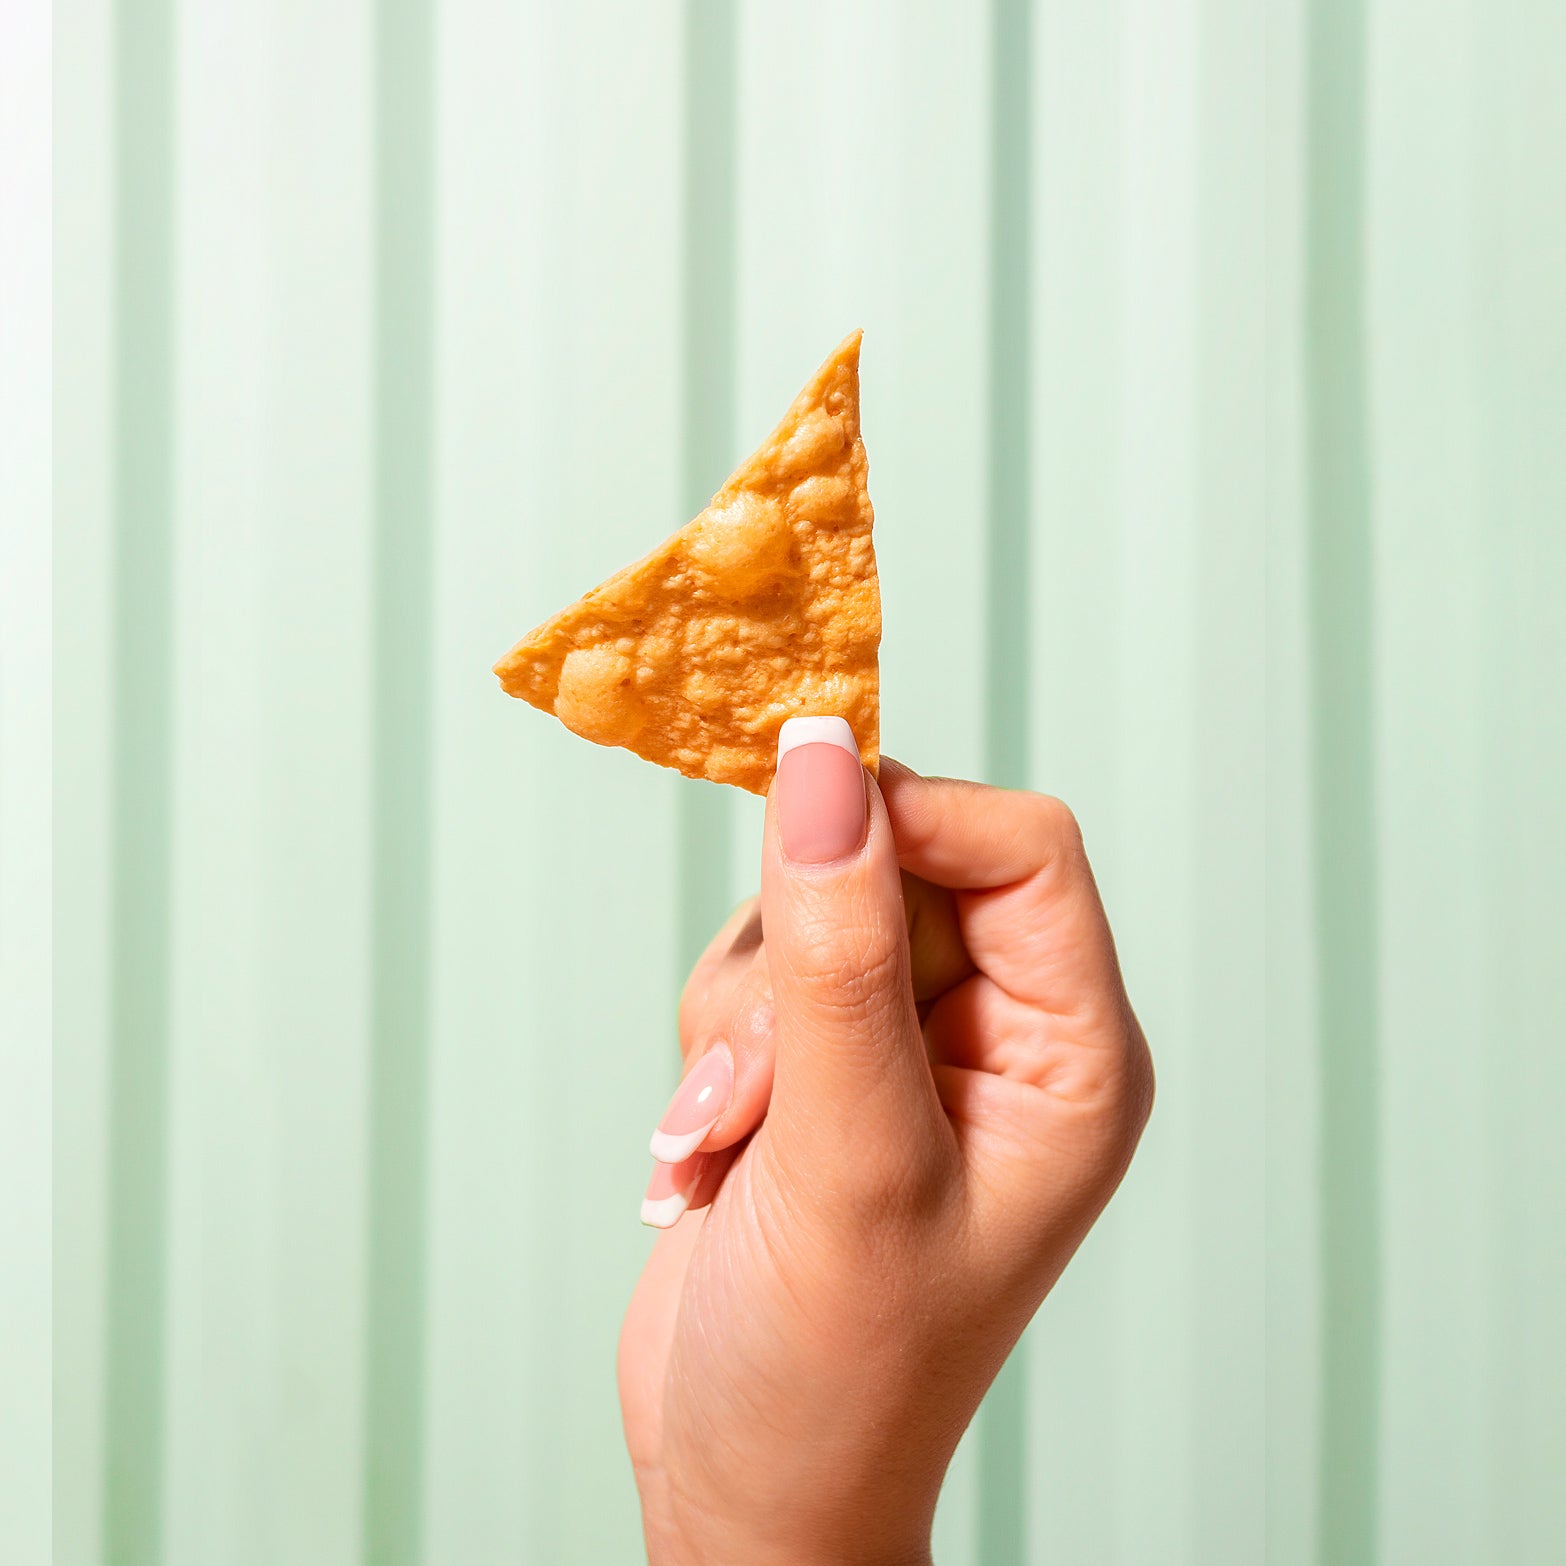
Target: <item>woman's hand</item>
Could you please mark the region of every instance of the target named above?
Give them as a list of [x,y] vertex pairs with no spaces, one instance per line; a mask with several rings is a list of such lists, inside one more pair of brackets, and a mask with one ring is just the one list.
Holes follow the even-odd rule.
[[1152,1071],[1074,819],[1057,800],[916,775],[888,760],[872,780],[839,719],[786,724],[767,814],[760,905],[738,911],[691,974],[679,1021],[688,1072],[653,1142],[659,1157],[643,1216],[663,1226],[698,1208],[657,1241],[625,1319],[618,1358],[621,1398],[652,1562],[925,1562],[937,1490],[959,1438],[1016,1339],[1120,1181],[1152,1104]]

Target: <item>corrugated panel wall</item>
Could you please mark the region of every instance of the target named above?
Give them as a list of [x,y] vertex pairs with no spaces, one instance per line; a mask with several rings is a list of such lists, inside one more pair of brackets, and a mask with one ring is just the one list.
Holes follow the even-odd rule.
[[937,1525],[942,1563],[1545,1562],[1566,1548],[1550,1485],[1566,1467],[1562,934],[1566,534],[1566,111],[1560,7],[1409,0],[1002,0],[983,6],[400,0],[69,0],[56,19],[56,1560],[67,1566],[629,1561],[639,1534],[613,1389],[613,1335],[648,1241],[636,1222],[648,1131],[676,1074],[672,1015],[682,969],[756,873],[757,806],[589,746],[499,696],[486,669],[515,635],[690,515],[848,327],[865,327],[865,410],[886,602],[885,745],[912,765],[1056,791],[1081,815],[1161,1074],[1158,1110],[1128,1184],[1036,1322],[957,1458]]
[[0,11],[0,368],[0,1193],[0,1537],[8,1564],[45,1566],[50,1539],[51,1126],[51,771],[50,308],[49,20],[46,14],[16,14]]

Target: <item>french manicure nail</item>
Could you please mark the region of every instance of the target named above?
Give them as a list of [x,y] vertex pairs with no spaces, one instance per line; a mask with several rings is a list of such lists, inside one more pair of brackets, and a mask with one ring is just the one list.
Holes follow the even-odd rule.
[[849,724],[840,717],[805,717],[788,719],[779,731],[777,789],[780,835],[785,856],[796,863],[819,864],[846,857],[863,842],[867,818],[867,804],[859,751]]
[[681,1163],[672,1164],[660,1163],[656,1164],[641,1206],[641,1222],[645,1225],[661,1229],[671,1228],[686,1211],[706,1163],[707,1155],[696,1155]]
[[650,1140],[650,1150],[654,1158],[665,1164],[680,1163],[693,1154],[727,1108],[732,1096],[734,1075],[732,1055],[727,1043],[718,1043],[705,1054],[687,1075],[673,1096]]

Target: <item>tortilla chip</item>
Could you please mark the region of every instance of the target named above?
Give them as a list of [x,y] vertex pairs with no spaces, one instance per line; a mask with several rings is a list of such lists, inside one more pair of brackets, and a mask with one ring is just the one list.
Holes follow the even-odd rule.
[[569,729],[597,743],[627,747],[644,758],[684,773],[765,794],[773,775],[778,729],[792,715],[838,715],[849,721],[866,766],[876,770],[879,751],[878,649],[881,620],[865,453],[860,434],[858,365],[861,333],[854,332],[841,344],[797,398],[773,434],[735,471],[701,514],[641,561],[621,571],[525,637],[494,667],[505,691],[557,716]]

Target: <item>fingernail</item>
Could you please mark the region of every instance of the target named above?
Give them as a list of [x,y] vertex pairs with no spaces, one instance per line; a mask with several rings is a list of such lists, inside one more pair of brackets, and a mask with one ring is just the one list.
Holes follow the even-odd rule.
[[719,1043],[707,1052],[685,1078],[673,1096],[650,1140],[650,1150],[654,1158],[665,1164],[679,1163],[693,1154],[728,1106],[733,1092],[733,1069],[732,1054],[727,1044]]
[[657,1163],[641,1206],[641,1222],[645,1225],[661,1229],[671,1228],[686,1211],[705,1165],[707,1155],[697,1155],[681,1163]]
[[788,719],[780,730],[778,745],[777,790],[780,833],[785,856],[796,863],[819,864],[842,858],[858,849],[865,835],[867,807],[859,750],[848,722],[840,717],[806,717]]

